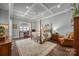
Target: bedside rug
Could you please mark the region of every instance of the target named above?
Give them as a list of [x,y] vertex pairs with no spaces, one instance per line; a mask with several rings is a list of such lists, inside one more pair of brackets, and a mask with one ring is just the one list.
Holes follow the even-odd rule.
[[48,41],[42,44],[40,44],[34,41],[29,38],[29,39],[20,40],[16,41],[16,45],[18,50],[19,55],[22,56],[44,56],[48,54],[53,48],[54,50],[54,47],[58,44],[52,43]]

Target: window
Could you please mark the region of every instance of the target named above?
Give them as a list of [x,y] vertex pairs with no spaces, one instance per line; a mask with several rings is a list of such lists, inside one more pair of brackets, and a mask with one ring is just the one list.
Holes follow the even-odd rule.
[[29,29],[29,27],[21,26],[20,27],[20,31],[28,31]]

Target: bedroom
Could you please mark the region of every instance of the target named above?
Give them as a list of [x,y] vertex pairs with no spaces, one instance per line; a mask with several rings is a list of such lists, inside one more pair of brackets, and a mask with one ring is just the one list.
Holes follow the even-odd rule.
[[[73,15],[71,8],[72,10],[73,4],[69,3],[12,3],[7,5],[10,5],[8,6],[9,8],[8,7],[9,13],[9,17],[8,15],[9,21],[8,19],[9,23],[8,22],[9,26],[9,37],[11,37],[12,43],[11,47],[12,47],[11,51],[11,55],[14,56],[74,56],[75,52],[75,50],[73,46],[74,36],[73,31],[74,33],[74,26],[71,25],[73,25],[72,18],[72,13]],[[79,5],[78,3],[77,5]],[[57,52],[59,53],[56,53]]]
[[[34,3],[36,4],[32,3],[21,3],[17,4],[19,3],[14,3],[13,14],[13,20],[12,18],[13,24],[17,24],[17,30],[16,28],[13,32],[13,35],[18,36],[14,39],[15,41],[19,38],[20,40],[19,35],[19,30],[20,30],[19,28],[21,23],[24,24],[30,23],[31,24],[27,26],[29,26],[29,34],[25,36],[27,37],[25,38],[28,38],[29,35],[29,38],[39,43],[43,43],[46,39],[47,41],[49,37],[50,40],[51,38],[53,39],[55,38],[52,38],[53,33],[57,33],[56,32],[61,36],[65,36],[71,32],[73,32],[73,29],[71,21],[72,17],[72,14],[70,9],[71,9],[72,4],[67,3],[67,4],[62,3],[62,4],[57,3],[53,4],[53,3],[48,4],[44,3]],[[21,34],[21,36],[25,35],[24,36],[26,35],[23,34]],[[70,50],[71,52],[72,48],[70,48]],[[58,43],[62,45],[60,41],[60,43]],[[20,33],[25,33],[23,32],[22,32]],[[22,39],[24,37],[20,38]],[[62,55],[64,53],[63,51]]]

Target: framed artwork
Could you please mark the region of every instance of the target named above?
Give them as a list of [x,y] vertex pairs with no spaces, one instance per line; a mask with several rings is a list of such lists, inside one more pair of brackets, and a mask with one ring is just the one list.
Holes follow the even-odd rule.
[[17,24],[13,24],[13,29],[17,29]]

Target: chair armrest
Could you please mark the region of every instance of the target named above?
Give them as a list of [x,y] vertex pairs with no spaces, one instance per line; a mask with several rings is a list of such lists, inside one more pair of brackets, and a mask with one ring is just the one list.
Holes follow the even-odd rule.
[[73,46],[73,39],[65,39],[63,43],[64,46]]
[[63,40],[65,41],[73,41],[73,39],[66,38],[66,39]]

